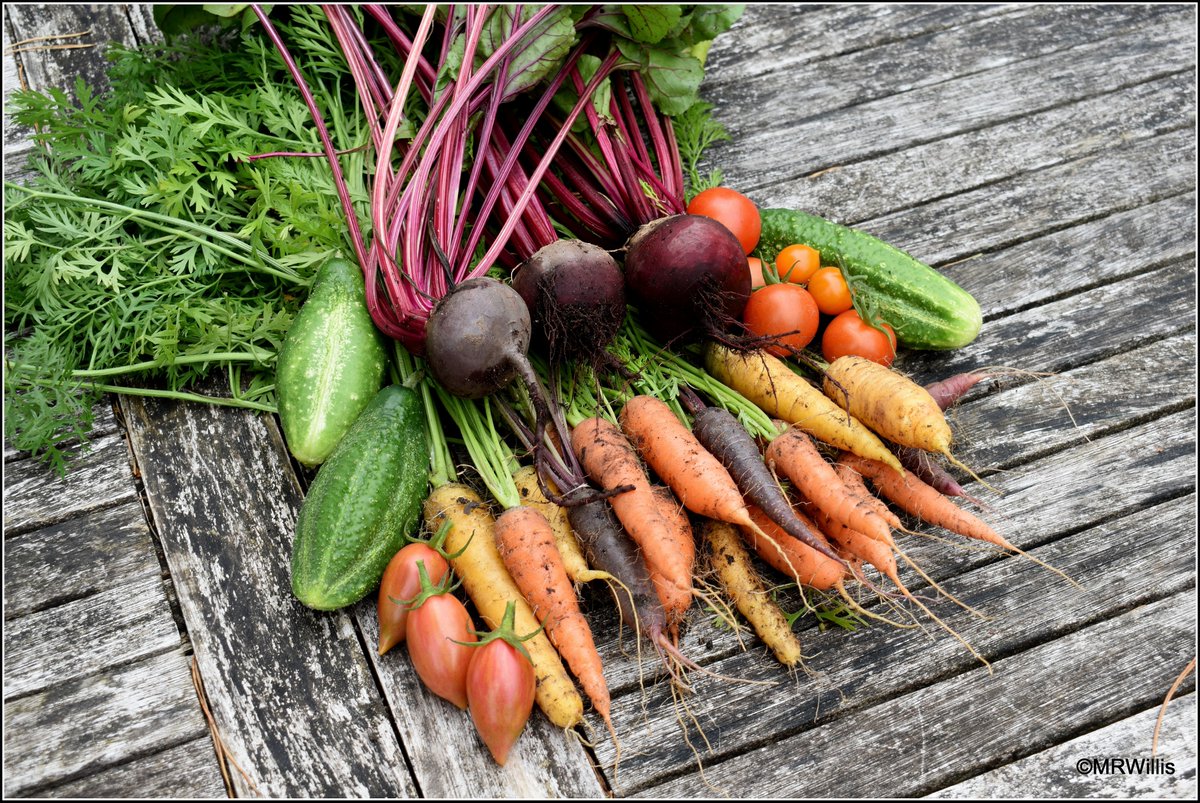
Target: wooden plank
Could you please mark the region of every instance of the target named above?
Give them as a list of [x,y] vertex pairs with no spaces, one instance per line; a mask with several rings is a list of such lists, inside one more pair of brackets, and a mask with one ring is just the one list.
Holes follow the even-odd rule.
[[[989,319],[1036,306],[1097,285],[1145,274],[1158,267],[1195,258],[1196,194],[1192,191],[1088,220],[941,268],[945,276],[969,286],[973,295],[986,301]],[[1054,282],[1044,281],[1048,265],[1054,272]]]
[[5,543],[4,619],[8,620],[125,585],[135,579],[160,578],[161,570],[140,502],[131,502],[78,517],[63,523],[10,538]]
[[[1146,316],[1141,308],[1127,303],[1130,291],[1162,304],[1156,309],[1185,311],[1195,295],[1195,266],[1190,260],[1121,281],[1116,281],[993,321],[986,321],[980,335],[968,348],[949,352],[909,353],[896,362],[922,382],[985,366],[1005,366],[1034,371],[1056,371],[1100,359],[1137,344],[1175,335],[1187,329],[1190,322],[1179,314]],[[1146,288],[1145,276],[1155,276],[1154,287]],[[1095,310],[1107,310],[1106,316],[1095,315]],[[1184,366],[1173,366],[1174,371],[1184,370]]]
[[[402,645],[379,657],[374,649],[367,649],[392,711],[423,798],[510,798],[539,799],[604,797],[604,790],[576,732],[558,729],[536,707],[527,728],[514,747],[503,768],[497,765],[476,733],[469,715],[426,690],[417,676],[405,649]],[[378,623],[374,595],[354,607],[354,616],[367,646],[378,644]]]
[[[1189,442],[1195,414],[1187,411],[1034,464],[1005,500],[1006,520],[1017,523],[1010,535],[1023,549],[1045,543],[1033,554],[1064,571],[1087,589],[1104,589],[1103,595],[1081,592],[1030,561],[950,545],[922,544],[920,538],[901,539],[900,544],[955,597],[992,617],[984,624],[941,600],[934,610],[984,654],[995,657],[1059,635],[1094,619],[1190,586],[1192,550],[1178,547],[1194,502],[1194,458]],[[877,625],[856,633],[816,631],[811,625],[799,633],[809,655],[809,673],[785,681],[781,668],[762,652],[737,653],[706,666],[722,676],[800,684],[809,693],[772,695],[769,706],[760,687],[723,683],[695,674],[691,712],[700,722],[718,729],[721,758],[811,723],[823,723],[840,712],[973,667],[976,660],[957,642],[934,627],[931,636]],[[694,758],[678,731],[676,705],[662,682],[641,690],[635,664],[620,658],[604,627],[601,646],[614,695],[613,715],[624,746],[617,793],[621,795],[694,767]],[[692,624],[682,640],[685,654],[700,657],[708,646],[724,647],[732,636]],[[1148,437],[1167,450],[1150,468],[1129,446]],[[611,742],[602,738],[596,745],[596,756],[605,766],[614,756]],[[1145,508],[1173,490],[1177,498],[1146,513]],[[695,609],[691,622],[707,617]],[[692,732],[692,745],[702,744]]]
[[[179,745],[89,774],[81,778],[37,790],[40,797],[51,798],[93,798],[127,799],[132,793],[141,798],[173,799],[194,798],[218,799],[226,797],[226,790],[216,764],[216,759],[211,738],[206,735]],[[181,772],[184,767],[195,768],[200,771]]]
[[1016,175],[1033,172],[1122,144],[1194,125],[1195,84],[1190,73],[1182,72],[1122,90],[1098,95],[959,134],[809,175],[771,190],[772,205],[808,209],[835,220],[867,220],[929,201],[985,186]]
[[97,438],[88,449],[70,460],[66,477],[59,477],[44,464],[32,459],[20,460],[5,465],[4,487],[6,499],[4,529],[6,537],[63,522],[85,513],[137,500],[137,492],[129,467],[128,452],[124,436],[119,432]]
[[[1024,798],[1030,796],[1064,799],[1077,799],[1109,797],[1128,799],[1196,799],[1197,793],[1195,739],[1197,721],[1195,692],[1172,699],[1163,722],[1158,752],[1151,755],[1150,745],[1160,707],[1151,708],[1133,716],[1012,763],[937,791],[927,797],[941,799]],[[1080,764],[1086,771],[1063,771],[1089,759],[1106,757],[1143,761],[1144,771],[1114,773],[1093,771],[1090,764]],[[1048,784],[1038,789],[1031,789],[1030,778],[1045,778]]]
[[[1158,20],[1085,44],[970,74],[954,76],[925,87],[891,93],[874,100],[832,108],[810,100],[796,87],[819,87],[830,81],[873,83],[880,78],[870,58],[858,70],[833,58],[785,75],[768,75],[747,83],[715,88],[707,99],[715,105],[714,115],[738,135],[730,142],[717,143],[706,157],[708,163],[720,165],[729,184],[764,200],[808,173],[929,142],[1189,69],[1194,64],[1195,34],[1188,11],[1180,7],[1158,13]],[[737,120],[752,120],[754,125],[734,125]]]
[[[6,7],[10,17],[14,41],[18,42],[35,37],[51,36],[63,38],[28,45],[37,49],[22,59],[28,84],[35,88],[55,86],[73,93],[78,76],[96,91],[108,87],[107,63],[102,54],[109,43],[118,42],[131,46],[137,43],[125,4],[48,4],[14,3]],[[70,49],[55,49],[47,45],[70,44]],[[68,38],[72,33],[85,35]]]
[[[289,554],[300,493],[273,418],[202,406],[129,398],[122,401],[153,516],[173,578],[218,729],[231,755],[249,776],[254,789],[240,776],[234,777],[236,793],[275,796],[413,796],[417,793],[395,732],[348,613],[318,613],[304,608],[290,592]],[[301,716],[281,716],[281,712],[303,712]]]
[[[1003,764],[1063,741],[1082,730],[1144,709],[1158,699],[1191,653],[1195,629],[1196,593],[1192,590],[1172,595],[995,662],[993,675],[980,668],[837,719],[818,728],[751,750],[725,762],[705,766],[704,778],[710,789],[746,799],[774,797],[903,797],[928,793],[974,767]],[[634,797],[680,797],[696,793],[694,779],[686,777],[638,790]],[[1076,771],[1070,763],[1048,778],[1029,782],[1036,790]],[[847,761],[848,754],[872,756],[870,761]]]
[[[1087,438],[1093,438],[1135,421],[1148,419],[1195,403],[1195,384],[1180,367],[1195,363],[1196,345],[1194,331],[1148,344],[1083,367],[999,391],[984,404],[964,404],[952,410],[950,419],[961,440],[960,458],[981,469],[1001,465],[1020,465],[1032,455],[1056,451]],[[993,479],[1003,485],[1002,475]]]
[[706,86],[758,84],[770,84],[775,74],[790,75],[807,64],[844,54],[876,50],[898,41],[916,37],[931,38],[930,34],[969,25],[982,18],[995,17],[1002,21],[1020,11],[1012,6],[973,4],[942,5],[938,4],[841,4],[823,7],[780,3],[776,4],[750,4],[731,32],[716,39],[709,54],[706,69]]
[[1041,234],[1162,199],[1195,191],[1196,143],[1192,131],[1180,130],[1107,150],[1034,173],[1020,175],[992,185],[872,220],[862,228],[934,265],[1014,245]]
[[[1019,5],[846,5],[804,12],[802,7],[779,4],[750,4],[732,35],[717,38],[709,55],[706,86],[757,84],[768,89],[820,70],[830,75],[829,84],[815,85],[810,81],[793,82],[793,92],[803,95],[809,106],[844,103],[850,104],[992,69],[1122,33],[1155,18],[1153,10],[1095,5],[1070,7]],[[836,62],[836,69],[825,69],[825,61]]]
[[[202,741],[207,742],[208,755],[190,749],[174,757],[181,763],[163,766],[149,774],[132,769],[126,776],[148,784],[144,787],[134,784],[124,788],[118,798],[151,793],[154,788],[169,788],[168,797],[206,796],[222,788],[217,764],[191,680],[191,657],[176,649],[145,660],[118,666],[106,672],[63,682],[40,692],[4,704],[4,796],[41,796],[48,785],[73,780],[89,791],[87,796],[97,796],[105,783],[100,779],[93,788],[88,780],[93,774],[159,753],[162,749]],[[184,756],[194,759],[183,764]]]
[[4,693],[6,700],[45,689],[57,683],[106,670],[119,664],[145,658],[180,645],[180,633],[171,615],[162,579],[156,571],[152,576],[136,578],[124,584],[89,596],[5,622],[4,641],[5,660]]

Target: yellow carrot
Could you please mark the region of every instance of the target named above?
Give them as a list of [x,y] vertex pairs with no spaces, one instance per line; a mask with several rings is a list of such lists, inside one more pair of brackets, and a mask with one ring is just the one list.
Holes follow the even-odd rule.
[[[515,629],[520,633],[530,633],[540,628],[538,621],[504,566],[494,539],[494,519],[481,498],[466,485],[451,483],[436,488],[424,503],[424,517],[429,529],[436,532],[448,518],[452,525],[446,537],[445,548],[451,557],[451,565],[479,614],[490,629],[495,629],[501,622],[510,599],[516,603]],[[536,701],[552,723],[565,729],[579,724],[583,718],[583,701],[557,653],[543,631],[524,643],[532,659],[537,679]]]
[[900,462],[871,430],[836,404],[821,391],[793,372],[785,363],[763,351],[739,352],[710,342],[705,348],[705,367],[712,376],[738,392],[773,417],[781,419],[800,428],[825,443],[884,463],[903,473]]

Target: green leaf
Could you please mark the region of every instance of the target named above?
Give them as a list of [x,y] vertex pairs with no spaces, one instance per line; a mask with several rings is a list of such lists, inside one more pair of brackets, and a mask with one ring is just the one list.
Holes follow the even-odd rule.
[[617,39],[617,44],[623,56],[636,64],[644,79],[653,102],[665,115],[674,116],[683,113],[698,100],[698,91],[704,75],[703,65],[693,56],[685,52],[677,52],[664,48],[643,49],[634,43]]
[[632,5],[620,6],[628,22],[630,35],[635,41],[647,44],[656,44],[669,35],[682,18],[683,10],[680,5],[663,5]]
[[158,28],[168,37],[174,37],[215,23],[217,19],[202,6],[188,5],[153,5],[153,18]]
[[713,5],[701,4],[694,7],[691,17],[690,26],[692,30],[694,41],[702,41],[711,40],[731,27],[744,14],[745,4],[735,4]]
[[[559,7],[532,30],[521,38],[511,51],[503,95],[504,101],[535,86],[559,69],[577,39],[571,11],[565,7]],[[507,40],[515,26],[512,6],[500,6],[490,16],[480,41],[480,56],[487,58]],[[537,8],[523,7],[522,22],[530,19]]]

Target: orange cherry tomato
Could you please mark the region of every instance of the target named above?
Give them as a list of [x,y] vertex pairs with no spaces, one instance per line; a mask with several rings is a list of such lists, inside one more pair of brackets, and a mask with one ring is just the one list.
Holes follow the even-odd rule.
[[820,268],[820,255],[818,251],[810,246],[803,244],[791,244],[782,249],[776,257],[775,264],[776,270],[781,280],[802,285],[807,283],[811,277]]
[[827,315],[837,315],[851,309],[853,304],[850,292],[845,280],[837,267],[827,266],[819,269],[812,275],[807,284],[807,288],[815,300],[820,311]]
[[758,244],[761,231],[761,219],[758,208],[749,198],[734,190],[724,187],[714,187],[698,193],[687,206],[687,213],[712,218],[723,224],[736,236],[748,256]]
[[863,321],[856,310],[850,309],[834,317],[826,327],[821,343],[823,356],[827,361],[832,362],[841,356],[855,355],[889,367],[894,360],[896,353],[896,337],[893,328],[886,323],[882,324],[883,332]]
[[805,288],[789,283],[776,283],[753,291],[743,313],[743,321],[749,333],[756,336],[771,337],[779,344],[765,347],[768,352],[779,357],[787,357],[791,352],[786,346],[796,349],[802,349],[814,339],[820,320],[820,312],[811,294]]

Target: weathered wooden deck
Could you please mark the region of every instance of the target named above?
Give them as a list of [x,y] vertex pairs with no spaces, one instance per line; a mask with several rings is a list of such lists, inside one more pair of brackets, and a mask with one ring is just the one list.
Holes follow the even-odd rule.
[[[1006,492],[988,497],[992,519],[1011,541],[1079,581],[1080,591],[1032,562],[932,539],[909,538],[904,547],[948,591],[989,616],[982,621],[945,602],[934,608],[991,662],[991,673],[945,632],[870,627],[853,632],[799,625],[809,672],[787,675],[752,636],[740,642],[694,607],[682,648],[721,675],[776,682],[771,689],[699,676],[683,710],[660,678],[641,677],[597,591],[590,611],[607,664],[622,760],[595,717],[580,734],[557,732],[538,713],[505,770],[494,767],[463,714],[420,690],[402,649],[376,657],[373,601],[333,614],[314,614],[291,598],[287,562],[304,477],[292,469],[274,418],[222,409],[122,398],[101,410],[91,451],[81,454],[64,482],[7,445],[4,460],[4,792],[6,797],[599,797],[1196,797],[1194,674],[1167,710],[1158,754],[1174,772],[1082,772],[1078,762],[1094,757],[1147,758],[1159,703],[1196,650],[1196,10],[1189,5],[755,6],[713,47],[705,93],[734,138],[712,152],[727,180],[765,206],[794,206],[867,229],[940,268],[979,298],[986,320],[979,340],[956,353],[905,355],[899,366],[923,381],[968,368],[1003,365],[1050,376],[1002,381],[970,396],[954,415],[960,458]],[[70,86],[77,73],[99,82],[103,42],[155,36],[144,6],[4,5],[4,85]],[[29,139],[5,119],[5,176],[18,176]],[[94,48],[39,51],[33,37],[81,32]]]

